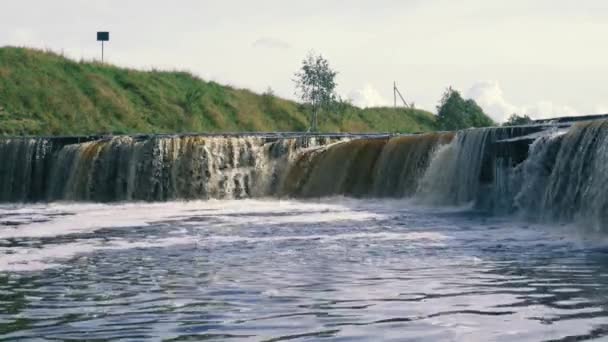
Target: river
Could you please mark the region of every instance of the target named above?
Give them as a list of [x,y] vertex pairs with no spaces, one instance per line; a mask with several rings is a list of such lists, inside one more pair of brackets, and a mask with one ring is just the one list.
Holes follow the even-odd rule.
[[608,334],[608,249],[602,236],[563,224],[531,224],[512,216],[491,217],[468,207],[424,207],[407,200],[333,198],[300,200],[255,199],[149,203],[138,202],[106,204],[80,203],[6,204],[0,207],[0,337],[4,340],[120,340],[311,341],[575,341],[599,338]]

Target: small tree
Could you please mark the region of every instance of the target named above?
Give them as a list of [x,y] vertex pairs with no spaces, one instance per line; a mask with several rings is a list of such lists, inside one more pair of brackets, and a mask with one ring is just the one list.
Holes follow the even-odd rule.
[[296,72],[294,80],[296,87],[296,95],[300,97],[303,101],[312,107],[312,113],[310,121],[310,127],[311,131],[317,131],[318,125],[318,112],[334,102],[336,98],[335,90],[336,86],[335,79],[337,72],[333,71],[329,65],[328,61],[320,55],[316,55],[309,53],[307,57],[302,62],[302,66],[300,71]]
[[533,120],[527,115],[519,116],[518,114],[514,113],[509,116],[509,117],[506,122],[503,123],[503,126],[510,126],[527,125],[533,123]]
[[463,99],[459,92],[449,87],[443,95],[440,104],[437,108],[438,112],[438,120],[440,128],[444,130],[456,130],[474,127],[485,127],[495,125],[492,119],[489,118],[477,104],[474,100],[470,99],[466,100]]

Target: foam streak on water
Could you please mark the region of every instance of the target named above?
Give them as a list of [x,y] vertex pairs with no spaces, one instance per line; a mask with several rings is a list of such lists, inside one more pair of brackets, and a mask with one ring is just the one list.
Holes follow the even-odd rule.
[[262,340],[384,340],[549,341],[600,337],[608,333],[608,265],[602,239],[569,235],[572,229],[529,225],[504,219],[490,218],[457,208],[429,209],[398,200],[354,200],[334,198],[319,201],[231,200],[156,203],[7,205],[0,207],[0,337],[12,339],[48,339],[207,340],[257,341]]

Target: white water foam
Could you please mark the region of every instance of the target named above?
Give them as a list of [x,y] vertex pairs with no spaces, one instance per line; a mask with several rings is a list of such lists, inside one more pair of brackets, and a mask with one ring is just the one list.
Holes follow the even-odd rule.
[[[252,224],[271,224],[349,222],[379,219],[384,216],[375,213],[351,209],[345,205],[322,203],[306,203],[294,201],[233,200],[212,200],[206,201],[156,203],[88,204],[57,203],[16,207],[0,207],[0,215],[11,214],[11,225],[0,224],[0,245],[10,245],[11,241],[21,242],[18,247],[0,247],[0,271],[31,271],[40,270],[61,265],[61,260],[69,259],[81,254],[104,250],[169,247],[182,244],[245,241],[257,242],[278,239],[316,239],[323,240],[368,238],[383,239],[432,239],[441,240],[435,235],[422,236],[418,233],[402,234],[345,234],[336,236],[322,235],[299,237],[281,237],[253,238],[230,236],[215,236],[204,238],[197,234],[185,234],[182,220],[202,214],[220,221],[213,224],[214,230],[226,226],[238,226]],[[58,244],[40,244],[39,239],[89,233],[108,228],[137,230],[159,222],[178,222],[183,228],[168,227],[166,233],[173,236],[166,238],[146,238],[142,240],[134,241],[121,238],[103,239],[93,238]]]
[[122,250],[140,248],[158,248],[189,244],[193,242],[188,236],[151,240],[146,240],[133,242],[125,240],[121,240],[108,242],[99,239],[70,243],[64,243],[56,245],[49,245],[39,248],[27,248],[19,247],[18,249],[4,248],[0,248],[0,271],[10,272],[23,271],[38,271],[53,267],[57,267],[61,266],[61,262],[79,255],[104,250]]
[[[438,243],[449,238],[441,233],[427,232],[393,233],[383,232],[381,233],[351,233],[331,235],[317,235],[295,236],[265,237],[252,237],[230,236],[213,236],[206,239],[207,241],[226,242],[246,242],[250,243],[271,242],[294,240],[318,240],[323,243],[345,240],[352,240],[367,239],[371,241],[402,241],[415,242]],[[438,244],[434,244],[433,246],[438,246]]]
[[[146,226],[152,223],[164,220],[178,220],[200,214],[204,214],[221,219],[229,217],[231,222],[237,224],[251,223],[253,218],[246,215],[242,218],[230,216],[239,213],[255,214],[266,213],[290,213],[291,215],[280,217],[263,217],[263,222],[268,224],[345,221],[360,221],[383,217],[381,215],[360,211],[354,211],[345,206],[322,203],[306,203],[294,201],[284,201],[242,200],[238,201],[224,200],[153,203],[123,203],[107,205],[103,204],[82,204],[56,203],[45,206],[30,207],[26,206],[13,210],[23,216],[32,218],[29,223],[13,227],[0,225],[0,239],[23,238],[48,237],[91,232],[106,228],[127,228],[141,226]],[[52,220],[48,222],[34,222],[41,218],[52,216]]]

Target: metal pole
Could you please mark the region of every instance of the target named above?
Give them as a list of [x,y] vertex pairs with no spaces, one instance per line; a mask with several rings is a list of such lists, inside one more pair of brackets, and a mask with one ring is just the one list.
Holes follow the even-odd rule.
[[104,61],[104,42],[102,39],[102,64]]

